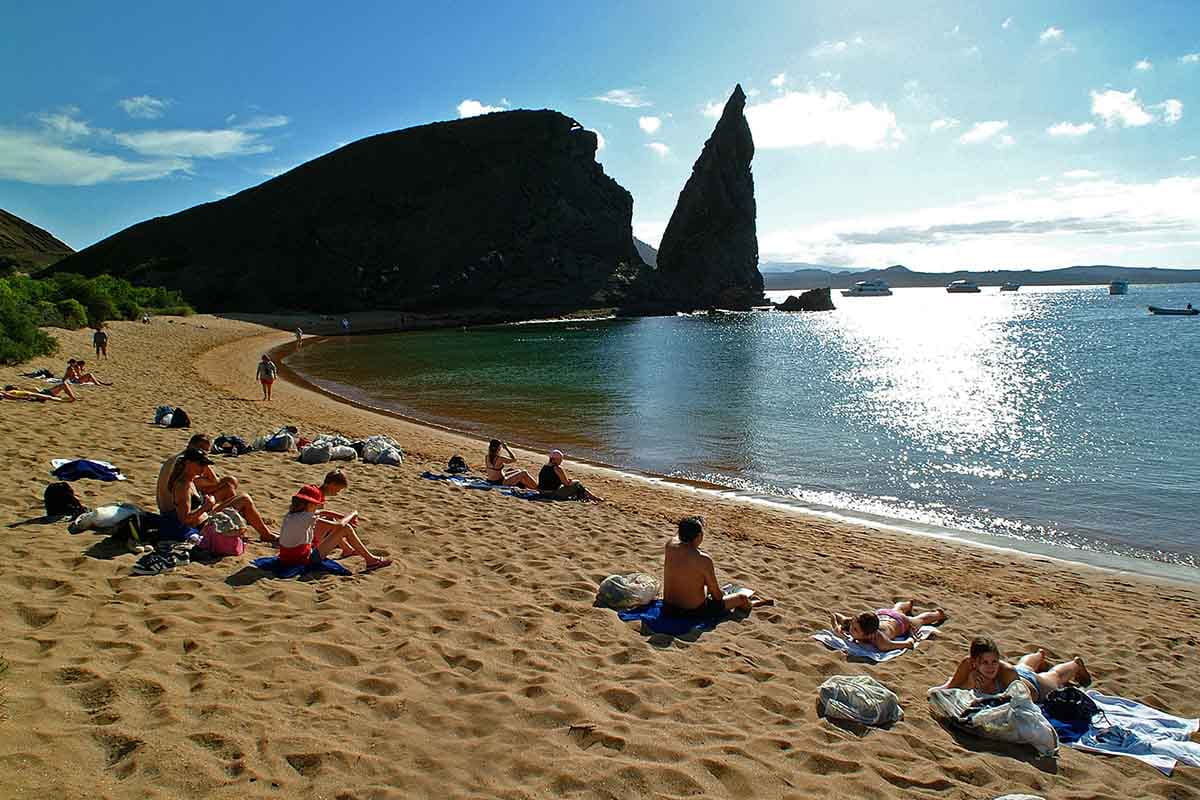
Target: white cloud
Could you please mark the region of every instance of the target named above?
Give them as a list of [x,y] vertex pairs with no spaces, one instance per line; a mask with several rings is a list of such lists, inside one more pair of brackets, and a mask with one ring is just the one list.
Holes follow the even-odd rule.
[[85,186],[117,181],[137,181],[161,178],[177,172],[188,172],[191,164],[184,159],[170,158],[141,161],[131,161],[115,155],[97,153],[90,150],[73,148],[58,142],[50,141],[32,133],[0,129],[0,178],[42,185],[64,185]]
[[607,146],[607,142],[604,136],[597,130],[588,129],[597,136],[597,153],[603,151]]
[[459,118],[467,118],[506,110],[505,106],[497,106],[487,105],[478,100],[472,99],[464,99],[456,107]]
[[715,101],[708,101],[702,109],[702,114],[706,117],[714,119],[719,119],[723,111],[724,105],[723,103]]
[[660,142],[651,142],[644,145],[660,157],[664,158],[669,155],[670,149],[668,145]]
[[1045,130],[1050,136],[1059,137],[1079,138],[1086,135],[1095,129],[1096,126],[1090,122],[1078,124],[1073,124],[1065,121],[1052,125]]
[[996,139],[995,146],[999,148],[1010,148],[1016,144],[1015,138],[1011,135],[1007,134],[1003,134]]
[[1134,69],[1140,71],[1149,71],[1153,69],[1153,63],[1147,59],[1142,59],[1135,64]]
[[937,132],[952,129],[958,127],[960,124],[960,120],[953,118],[939,118],[930,123],[930,132]]
[[1014,20],[1013,16],[1008,16],[1001,24],[1001,28],[1006,30],[1012,27]]
[[656,116],[644,116],[638,118],[638,124],[640,129],[647,134],[652,135],[656,133],[661,128],[662,120]]
[[142,119],[154,119],[162,117],[171,101],[146,95],[142,95],[118,100],[118,106],[124,110],[130,117]]
[[1193,64],[1200,63],[1200,52],[1183,55],[1179,60],[1181,63],[1188,64]]
[[[236,123],[233,127],[240,130],[262,130],[286,126],[291,122],[290,117],[283,115],[267,115],[257,114],[245,120]],[[227,123],[233,122],[237,118],[236,115],[231,115],[225,119]]]
[[590,99],[626,108],[635,108],[648,107],[653,104],[641,95],[641,89],[628,88],[624,89],[613,89]]
[[855,36],[854,38],[846,40],[823,41],[816,46],[810,51],[810,55],[815,58],[823,58],[846,54],[852,47],[864,45],[864,40],[862,36]]
[[1184,162],[1189,162],[1197,159],[1197,155],[1189,155],[1181,158],[1180,160]]
[[260,140],[258,134],[240,130],[219,129],[215,130],[162,130],[115,134],[115,140],[121,145],[145,156],[187,158],[220,158],[269,152],[272,146]]
[[1095,171],[1084,169],[1076,169],[1061,173],[1064,178],[1075,180],[1096,178],[1100,176],[1100,173]]
[[1039,36],[1039,41],[1042,43],[1056,42],[1062,40],[1064,33],[1062,29],[1052,26],[1050,26],[1041,32]]
[[659,246],[667,225],[666,221],[655,220],[639,221],[635,220],[632,225],[633,235],[640,240],[647,243],[656,248]]
[[1152,107],[1162,111],[1163,119],[1163,124],[1172,125],[1179,121],[1183,115],[1183,103],[1177,99],[1169,99]]
[[957,141],[962,144],[973,144],[985,142],[1003,132],[1010,124],[1006,121],[986,121],[975,123],[970,130],[960,136]]
[[787,81],[787,76],[785,72],[782,72],[770,79],[769,83],[773,87],[779,89],[783,88]]
[[827,147],[847,147],[858,150],[872,150],[896,147],[905,137],[897,124],[895,114],[884,104],[877,106],[868,101],[852,102],[847,95],[835,90],[810,89],[806,91],[788,91],[767,102],[748,106],[745,113],[752,130],[756,146],[761,149],[779,149],[823,145]]
[[981,51],[980,47],[976,45],[972,45],[962,49],[960,52],[961,55],[968,57],[979,55]]
[[1122,127],[1138,127],[1150,124],[1154,119],[1136,98],[1136,88],[1127,92],[1121,92],[1117,90],[1108,90],[1101,92],[1093,90],[1090,94],[1092,102],[1091,109],[1093,115],[1100,117],[1109,128],[1119,123]]
[[93,131],[87,122],[76,118],[79,109],[72,107],[67,107],[55,112],[45,112],[35,115],[38,121],[46,131],[66,139],[73,139],[90,135]]

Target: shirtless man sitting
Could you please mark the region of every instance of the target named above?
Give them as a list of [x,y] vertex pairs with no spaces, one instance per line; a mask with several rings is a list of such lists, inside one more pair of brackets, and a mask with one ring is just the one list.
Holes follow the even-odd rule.
[[[193,483],[203,494],[213,496],[217,504],[228,501],[237,494],[238,482],[236,478],[231,476],[219,477],[211,465],[206,465],[200,476]],[[163,463],[158,478],[156,492],[156,502],[160,513],[165,513],[174,508],[175,502],[172,493],[166,486],[177,459],[183,455],[182,451],[167,458]],[[194,434],[189,440],[185,449],[196,449],[206,453],[211,452],[212,442],[208,434]]]
[[714,562],[710,556],[699,549],[704,534],[702,517],[696,516],[683,518],[679,523],[677,535],[665,545],[663,604],[676,614],[702,616],[717,615],[729,610],[750,609],[774,604],[774,600],[756,597],[753,590],[743,589],[725,596],[716,576]]

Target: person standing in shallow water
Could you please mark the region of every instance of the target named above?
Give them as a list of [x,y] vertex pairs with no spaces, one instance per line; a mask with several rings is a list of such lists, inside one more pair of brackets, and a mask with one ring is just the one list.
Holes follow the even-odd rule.
[[665,546],[663,589],[663,601],[668,610],[678,615],[717,616],[729,610],[751,609],[774,604],[774,600],[755,596],[755,592],[747,588],[726,595],[717,579],[712,557],[699,549],[704,537],[703,517],[691,516],[679,521],[677,534]]
[[256,376],[262,386],[264,401],[270,401],[272,397],[272,388],[278,372],[277,367],[267,354],[263,354],[257,368]]

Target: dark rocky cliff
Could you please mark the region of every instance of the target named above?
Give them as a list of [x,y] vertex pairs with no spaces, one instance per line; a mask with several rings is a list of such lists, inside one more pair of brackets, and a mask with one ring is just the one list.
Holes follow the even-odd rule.
[[0,273],[12,269],[28,272],[34,272],[61,259],[73,252],[72,248],[59,240],[47,231],[0,208]]
[[635,250],[631,226],[633,198],[595,163],[597,136],[561,113],[545,110],[507,112],[417,127],[362,139],[231,197],[135,225],[60,262],[53,269],[91,274],[106,272],[140,283],[181,289],[199,307],[214,310],[263,311],[285,308],[338,311],[373,309],[504,308],[516,316],[619,304],[627,298],[630,286],[648,270]]
[[753,137],[744,115],[745,95],[739,84],[733,91],[682,192],[661,241],[657,258],[657,286],[660,294],[671,303],[685,309],[710,308],[744,309],[763,303],[763,278],[759,271],[754,186],[751,165],[754,153]]

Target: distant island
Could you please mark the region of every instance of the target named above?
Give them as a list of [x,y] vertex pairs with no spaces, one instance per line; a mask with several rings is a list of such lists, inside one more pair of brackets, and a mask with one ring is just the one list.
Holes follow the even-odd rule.
[[891,288],[941,287],[954,280],[964,279],[973,281],[981,286],[998,286],[1005,283],[1016,283],[1024,286],[1105,284],[1117,280],[1143,284],[1200,282],[1200,269],[1135,268],[1105,265],[1077,266],[1047,270],[1022,270],[960,271],[941,273],[916,272],[902,265],[861,271],[837,271],[809,266],[789,271],[772,271],[766,263],[761,266],[766,290],[808,289],[825,287],[846,288],[861,280],[884,280]]

